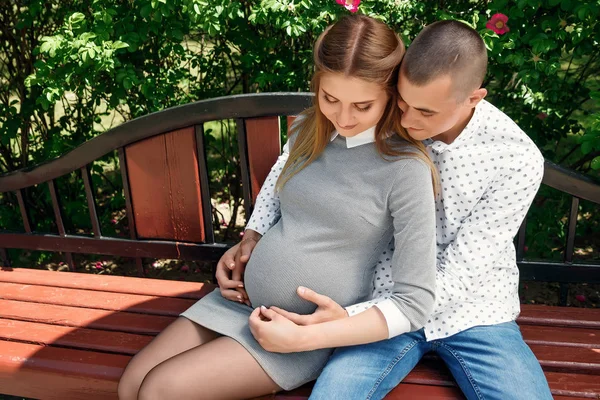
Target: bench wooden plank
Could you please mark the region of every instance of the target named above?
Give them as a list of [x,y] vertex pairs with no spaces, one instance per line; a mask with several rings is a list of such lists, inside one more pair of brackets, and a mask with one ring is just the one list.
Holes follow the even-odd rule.
[[3,393],[33,398],[49,400],[87,400],[116,399],[117,382],[130,357],[126,356],[86,351],[48,347],[32,344],[0,341],[0,385]]
[[130,192],[137,233],[139,238],[167,239],[192,242],[204,242],[205,237],[197,153],[194,127],[188,127],[156,136],[131,144],[125,148],[126,158],[126,167],[128,171]]
[[76,327],[69,327],[0,318],[0,339],[10,341],[18,341],[50,346],[55,346],[115,353],[134,355],[152,340],[154,336],[147,336],[121,332],[100,330]]
[[90,309],[75,307],[0,299],[0,317],[8,319],[43,323],[74,327],[86,327],[94,329],[121,331],[132,333],[156,335],[174,321],[176,317],[169,316],[141,314],[121,311]]
[[152,296],[175,297],[194,299],[198,299],[215,289],[216,285],[212,284],[131,277],[102,275],[68,272],[61,272],[20,268],[0,269],[0,281],[4,282],[43,286],[49,286],[78,289],[97,290],[120,293],[136,294]]
[[536,305],[527,305],[522,307],[521,314],[517,321],[520,324],[554,326],[562,326],[600,329],[600,309],[565,307],[544,306]]
[[600,374],[600,348],[593,348],[573,347],[566,350],[564,347],[539,345],[530,345],[531,349],[542,366],[545,370],[560,371],[565,371],[590,374]]
[[[17,372],[26,371],[41,367],[37,374],[56,372],[85,375],[86,378],[101,379],[93,373],[104,375],[102,379],[116,383],[129,358],[128,356],[108,357],[118,355],[53,347],[46,347],[22,343],[0,341],[0,354],[7,356],[0,357],[0,385],[6,373],[18,378]],[[597,396],[600,391],[600,381],[597,376],[568,373],[546,372],[551,389],[556,395],[587,397]],[[405,379],[404,384],[443,386],[454,386],[453,380],[445,367],[434,360],[423,360]],[[24,393],[20,388],[19,395],[35,397],[31,392]],[[301,388],[291,392],[297,394],[307,390]],[[442,391],[442,393],[452,393],[452,391]],[[105,383],[103,387],[111,387]],[[22,362],[22,366],[15,366]],[[90,382],[83,385],[89,386]]]
[[87,290],[73,289],[8,283],[0,282],[0,298],[5,299],[47,304],[64,305],[87,308],[104,309],[118,311],[125,311],[151,314],[176,316],[194,304],[195,300],[115,293],[99,292]]
[[577,396],[598,399],[600,396],[600,379],[595,375],[591,375],[571,373],[565,373],[548,371],[544,373],[554,396],[555,395],[577,397]]
[[254,203],[262,185],[281,152],[280,125],[279,116],[270,116],[268,117],[262,117],[246,119],[245,124],[248,160],[252,201]]
[[572,347],[600,348],[600,330],[579,328],[559,327],[524,325],[520,325],[520,329],[525,340],[530,345],[548,345]]

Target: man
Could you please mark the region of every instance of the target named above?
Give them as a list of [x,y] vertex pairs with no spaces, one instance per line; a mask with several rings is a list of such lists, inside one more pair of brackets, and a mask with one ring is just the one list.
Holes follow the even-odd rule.
[[[423,140],[439,172],[441,192],[436,202],[437,275],[436,304],[433,314],[421,330],[402,334],[380,342],[337,349],[316,383],[311,399],[381,399],[410,372],[426,352],[435,352],[446,363],[467,399],[552,399],[549,388],[539,363],[524,341],[515,322],[520,310],[518,294],[518,270],[512,241],[539,187],[543,174],[543,157],[530,139],[508,116],[484,100],[488,90],[481,87],[487,68],[487,55],[484,43],[476,31],[458,21],[440,21],[425,28],[414,40],[402,61],[398,89],[401,98],[398,105],[403,111],[402,124],[413,138]],[[278,215],[277,194],[264,186],[247,229],[246,239],[223,258],[219,271],[222,290],[241,285],[241,265],[248,257],[252,247],[276,220]],[[343,309],[329,299],[309,290],[303,290],[301,296],[319,305],[314,315],[300,316],[276,309],[279,314],[299,325],[312,324],[356,314],[384,300],[390,291],[390,247],[379,259],[373,285],[373,300]],[[237,257],[233,280],[226,279],[225,264],[230,264],[233,252]],[[275,330],[279,321],[263,321]],[[245,301],[243,289],[239,287],[236,296]],[[268,178],[277,179],[277,165]]]

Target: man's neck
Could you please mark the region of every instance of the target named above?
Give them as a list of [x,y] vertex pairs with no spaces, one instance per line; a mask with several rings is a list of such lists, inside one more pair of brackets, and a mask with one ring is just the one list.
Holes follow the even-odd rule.
[[447,144],[453,143],[456,139],[463,131],[466,127],[470,121],[474,113],[475,109],[474,107],[467,112],[465,114],[452,128],[447,131],[433,137],[431,138],[436,141],[441,141]]

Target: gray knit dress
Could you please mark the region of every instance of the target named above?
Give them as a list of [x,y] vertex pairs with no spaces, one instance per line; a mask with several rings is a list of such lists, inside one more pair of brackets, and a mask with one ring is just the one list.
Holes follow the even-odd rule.
[[[372,278],[378,257],[394,235],[396,246],[393,256],[393,272],[389,279],[394,281],[392,300],[410,321],[412,330],[420,329],[430,309],[435,279],[435,229],[434,202],[430,172],[425,163],[412,157],[397,157],[392,161],[382,159],[373,142],[347,149],[345,138],[338,135],[326,148],[319,158],[290,179],[280,191],[281,218],[262,238],[255,248],[245,270],[245,287],[253,307],[274,305],[289,311],[305,314],[313,312],[317,306],[298,297],[296,290],[298,286],[304,286],[330,297],[343,307],[366,300],[372,292]],[[261,347],[249,331],[248,320],[253,308],[223,298],[217,289],[200,300],[181,315],[198,324],[237,341],[247,349],[271,378],[283,389],[290,390],[316,378],[324,366],[332,350],[328,349],[284,354],[268,352]],[[389,139],[396,145],[410,147],[395,136]]]

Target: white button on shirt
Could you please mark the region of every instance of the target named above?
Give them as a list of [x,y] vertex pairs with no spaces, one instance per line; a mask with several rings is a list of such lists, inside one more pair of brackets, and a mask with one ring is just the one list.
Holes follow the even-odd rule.
[[[544,159],[532,140],[506,115],[484,99],[478,104],[470,121],[461,134],[450,144],[429,140],[425,142],[431,157],[439,172],[442,193],[436,201],[437,276],[436,301],[434,312],[424,328],[427,341],[444,338],[475,326],[496,324],[515,320],[520,311],[518,292],[519,272],[517,267],[513,240],[541,183]],[[256,207],[246,228],[263,234],[279,219],[279,202],[274,185],[287,159],[285,152],[273,167],[257,199]],[[383,313],[392,288],[390,254],[394,251],[392,242],[377,263],[373,283],[373,300],[346,308],[352,316],[380,302]],[[395,329],[389,321],[390,330]]]

